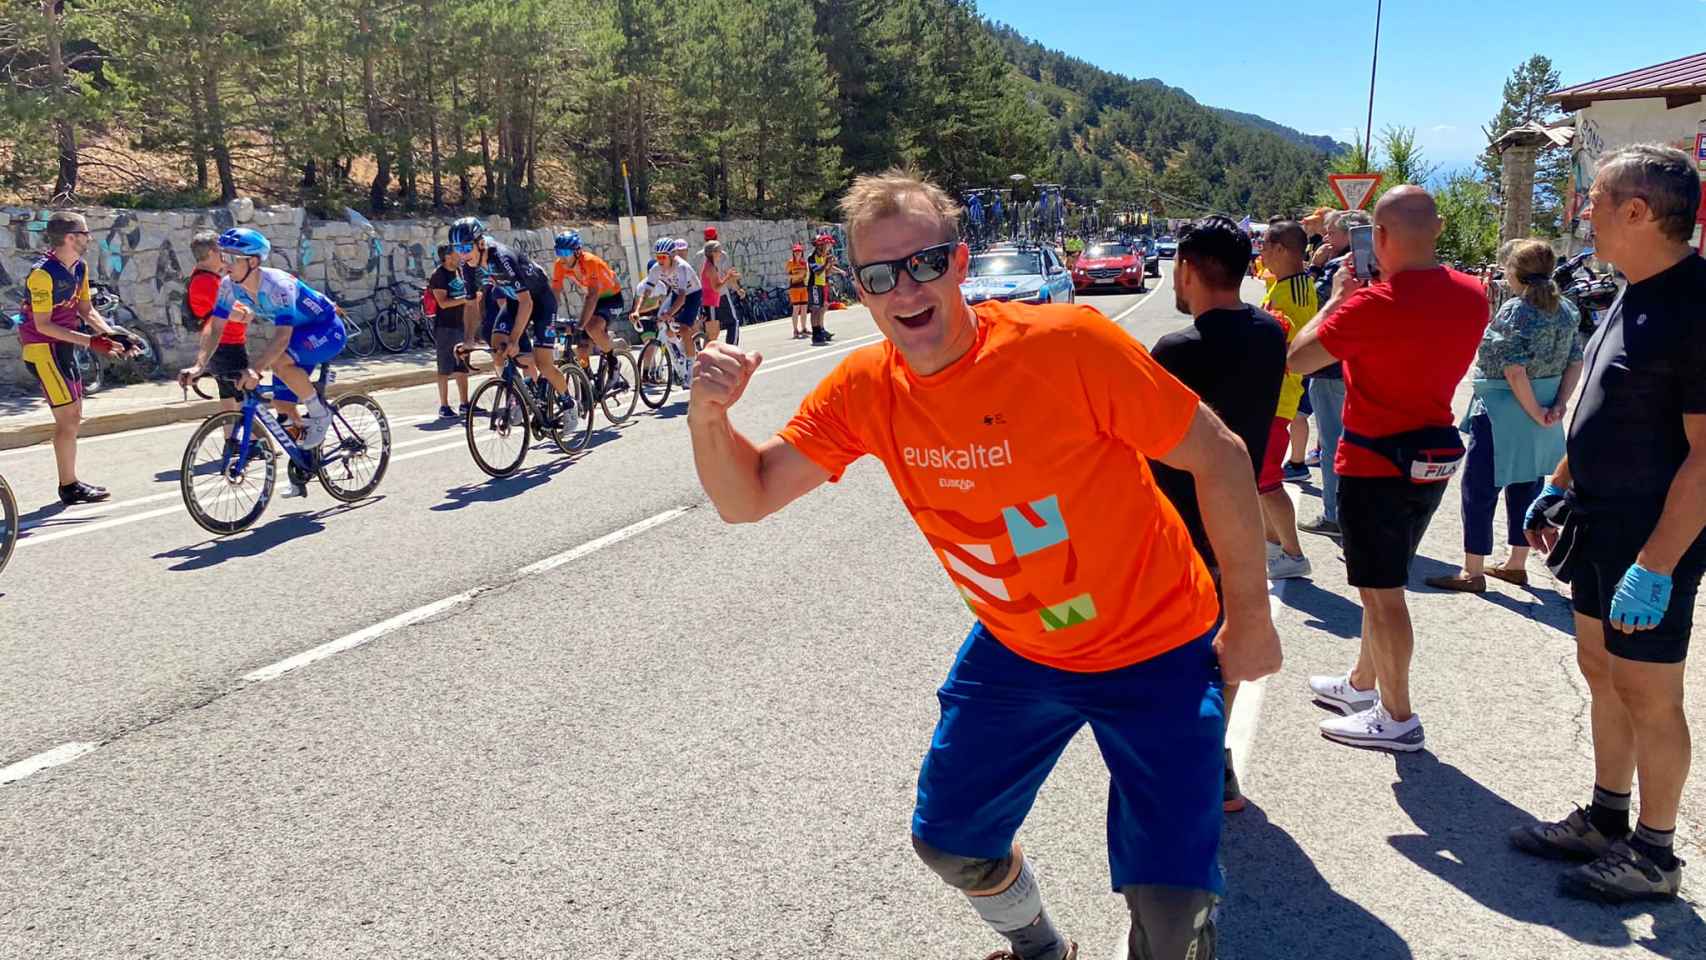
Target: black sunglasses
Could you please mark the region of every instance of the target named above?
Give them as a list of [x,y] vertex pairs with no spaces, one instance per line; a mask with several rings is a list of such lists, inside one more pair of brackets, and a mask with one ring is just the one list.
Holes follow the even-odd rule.
[[903,268],[918,284],[929,283],[944,275],[958,241],[954,240],[926,247],[906,257],[894,260],[869,263],[855,267],[855,273],[865,292],[875,295],[885,294],[893,290],[898,282],[899,273]]

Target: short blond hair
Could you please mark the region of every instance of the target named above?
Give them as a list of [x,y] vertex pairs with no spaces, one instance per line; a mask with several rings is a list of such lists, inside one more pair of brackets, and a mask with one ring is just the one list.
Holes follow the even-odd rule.
[[853,249],[858,230],[878,220],[897,215],[911,208],[911,201],[920,198],[940,222],[940,240],[958,240],[961,207],[943,190],[914,170],[896,167],[879,174],[863,175],[856,178],[839,205],[847,233],[850,259],[857,259]]

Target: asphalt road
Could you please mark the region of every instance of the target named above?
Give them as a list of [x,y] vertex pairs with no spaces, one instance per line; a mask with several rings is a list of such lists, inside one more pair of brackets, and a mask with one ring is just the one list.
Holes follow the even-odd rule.
[[[536,447],[520,476],[491,482],[471,462],[459,429],[427,419],[437,404],[429,387],[379,393],[397,441],[390,472],[373,500],[345,507],[313,488],[308,501],[278,501],[255,530],[216,541],[190,522],[177,495],[176,464],[193,424],[98,438],[83,446],[83,475],[114,490],[112,504],[66,511],[38,508],[52,493],[51,457],[44,446],[0,454],[31,525],[0,586],[0,830],[0,957],[977,957],[1002,944],[914,858],[906,838],[917,766],[937,715],[934,693],[967,626],[964,609],[873,461],[758,526],[726,527],[706,504],[692,470],[681,403],[600,434],[595,448],[573,461]],[[1504,828],[1587,800],[1586,706],[1560,597],[1498,585],[1484,598],[1416,592],[1416,696],[1431,750],[1402,759],[1330,745],[1313,730],[1322,713],[1300,693],[1305,675],[1339,669],[1354,655],[1357,609],[1331,541],[1305,537],[1317,575],[1275,590],[1286,669],[1242,698],[1233,729],[1251,808],[1228,819],[1224,858],[1233,891],[1222,912],[1223,957],[1706,957],[1706,928],[1697,902],[1612,910],[1558,900],[1551,890],[1558,869],[1505,850]],[[1056,919],[1092,959],[1114,955],[1124,929],[1123,903],[1107,891],[1104,770],[1089,738],[1070,747],[1023,831]],[[755,436],[775,429],[841,355],[878,335],[858,310],[834,316],[835,344],[810,348],[777,322],[745,332],[767,357],[736,421]],[[1153,294],[1085,297],[1147,343],[1181,324],[1169,283]],[[1456,492],[1435,521],[1416,580],[1457,558]],[[1697,789],[1685,801],[1684,856],[1696,856],[1706,817]],[[1700,669],[1690,671],[1694,716],[1706,716]],[[1314,487],[1303,488],[1300,514],[1313,515]]]

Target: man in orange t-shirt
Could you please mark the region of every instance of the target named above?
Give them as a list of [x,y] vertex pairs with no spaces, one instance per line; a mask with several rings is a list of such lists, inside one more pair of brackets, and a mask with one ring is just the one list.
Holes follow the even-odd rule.
[[[1077,956],[1044,911],[1036,876],[1013,838],[1056,759],[1082,725],[1091,723],[1111,775],[1109,837],[1112,880],[1132,911],[1132,956],[1211,957],[1215,934],[1210,908],[1225,888],[1216,861],[1221,825],[1223,715],[1221,681],[1253,680],[1279,669],[1281,653],[1268,610],[1259,509],[1248,458],[1234,435],[1132,338],[1091,307],[966,304],[958,291],[969,270],[969,249],[956,238],[958,207],[938,187],[899,172],[858,178],[842,203],[861,298],[887,340],[853,352],[812,392],[780,434],[756,444],[733,428],[728,415],[763,358],[723,344],[708,344],[696,364],[688,419],[700,481],[726,521],[756,521],[841,473],[864,453],[877,457],[975,620],[942,689],[943,714],[919,775],[911,838],[920,859],[960,891],[1021,960],[1060,960]],[[1212,641],[1219,615],[1214,586],[1176,510],[1155,485],[1151,459],[1193,474],[1209,540],[1222,562],[1225,626]]]

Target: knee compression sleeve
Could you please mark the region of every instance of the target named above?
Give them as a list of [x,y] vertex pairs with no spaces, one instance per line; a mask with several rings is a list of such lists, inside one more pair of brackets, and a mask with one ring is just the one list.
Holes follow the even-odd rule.
[[1211,891],[1158,885],[1132,885],[1121,888],[1132,917],[1132,926],[1128,947],[1129,960],[1214,960],[1217,935],[1213,920],[1213,909],[1217,899]]
[[1004,857],[996,859],[964,857],[944,852],[913,836],[912,843],[919,858],[950,885],[962,891],[987,890],[995,887],[1004,881],[1011,870],[1013,862],[1011,853]]

